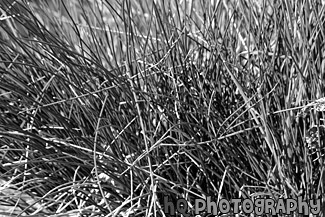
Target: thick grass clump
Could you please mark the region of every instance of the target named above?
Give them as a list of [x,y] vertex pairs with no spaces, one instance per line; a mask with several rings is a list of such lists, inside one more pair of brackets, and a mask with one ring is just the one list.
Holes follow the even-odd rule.
[[324,5],[311,1],[150,1],[129,1],[125,0],[103,1],[17,1],[1,0],[0,5],[1,20],[0,32],[0,215],[97,216],[168,216],[164,211],[164,195],[172,201],[185,197],[191,214],[195,199],[211,196],[212,200],[239,198],[252,198],[257,195],[266,195],[272,198],[324,198],[324,144],[323,101],[318,99],[324,97]]

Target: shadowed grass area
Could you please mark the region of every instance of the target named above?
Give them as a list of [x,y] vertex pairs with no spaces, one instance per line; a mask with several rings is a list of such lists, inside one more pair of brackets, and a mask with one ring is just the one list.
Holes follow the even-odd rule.
[[164,211],[164,194],[174,201],[178,198],[186,198],[190,214],[194,214],[194,199],[211,196],[212,200],[239,198],[254,198],[257,194],[274,198],[324,198],[324,168],[323,101],[315,101],[324,96],[324,5],[311,1],[201,1],[129,1],[125,0],[103,1],[14,1],[2,0],[0,4],[0,175],[0,215],[97,216],[168,216]]

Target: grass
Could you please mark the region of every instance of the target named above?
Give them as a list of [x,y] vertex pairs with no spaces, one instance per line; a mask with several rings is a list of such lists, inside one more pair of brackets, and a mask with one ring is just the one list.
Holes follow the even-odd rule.
[[251,1],[137,1],[118,0],[110,1],[14,1],[4,0],[0,2],[1,24],[0,53],[0,175],[0,215],[9,216],[168,216],[163,209],[163,196],[168,195],[172,201],[184,197],[191,208],[195,199],[211,196],[213,200],[240,198],[252,198],[256,194],[269,195],[273,198],[321,198],[324,204],[324,149],[322,101],[317,100],[324,97],[323,28],[325,17],[323,4],[313,1]]

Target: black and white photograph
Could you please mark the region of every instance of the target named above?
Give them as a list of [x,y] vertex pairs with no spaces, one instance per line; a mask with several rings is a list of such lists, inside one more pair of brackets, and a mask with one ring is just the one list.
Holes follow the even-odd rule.
[[0,0],[0,217],[89,217],[250,217],[257,216],[324,217],[325,209],[325,0],[169,0]]

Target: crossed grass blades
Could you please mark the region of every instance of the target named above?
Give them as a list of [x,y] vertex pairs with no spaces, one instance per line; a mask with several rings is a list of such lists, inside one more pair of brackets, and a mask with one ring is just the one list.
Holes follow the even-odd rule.
[[[267,195],[273,198],[302,196],[306,199],[324,197],[324,158],[320,155],[323,144],[322,134],[314,130],[323,128],[323,112],[305,111],[306,115],[297,117],[297,109],[324,96],[324,47],[324,7],[320,1],[152,1],[129,1],[125,0],[103,1],[58,1],[1,0],[0,5],[0,179],[0,213],[5,216],[167,216],[163,211],[163,195],[168,195],[170,199],[185,198],[191,213],[195,198],[212,196],[212,200],[239,198],[251,198],[255,195]],[[314,153],[309,151],[308,144],[316,142],[317,137]]]
[[[325,148],[324,144],[325,138],[325,125],[321,125],[319,124],[310,127],[307,132],[305,139],[308,146],[309,150],[313,156],[317,156],[318,157],[312,161],[315,161],[319,159],[319,157],[324,157],[324,152]],[[300,116],[306,117],[307,113],[307,112],[311,112],[313,110],[317,112],[324,112],[325,110],[325,98],[322,98],[310,103],[303,107],[298,114],[298,117],[302,117]]]

